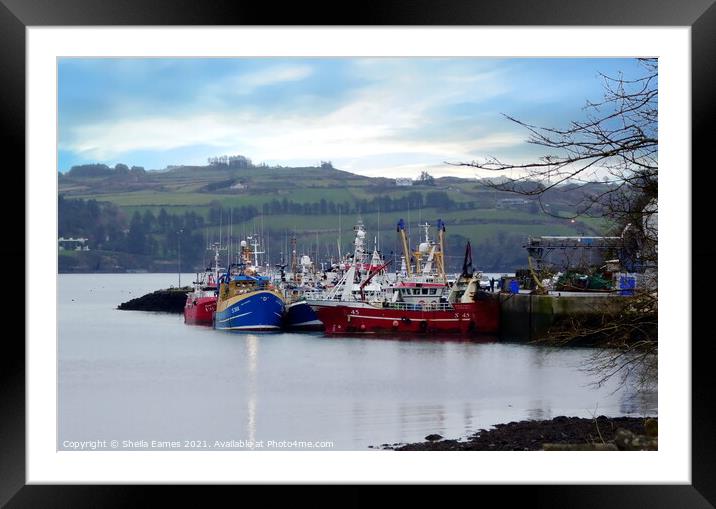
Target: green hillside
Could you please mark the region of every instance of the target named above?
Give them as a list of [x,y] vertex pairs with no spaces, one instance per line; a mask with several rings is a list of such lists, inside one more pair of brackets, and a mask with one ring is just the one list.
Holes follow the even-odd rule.
[[[529,197],[496,191],[484,182],[454,177],[417,181],[411,186],[398,186],[392,178],[370,178],[338,170],[326,163],[316,167],[290,168],[274,167],[184,166],[161,171],[151,171],[94,165],[74,168],[59,178],[61,236],[84,236],[90,239],[90,253],[60,253],[60,270],[120,270],[124,269],[175,270],[180,248],[185,269],[200,269],[206,258],[206,244],[219,238],[219,231],[225,243],[230,222],[233,241],[252,233],[262,235],[272,264],[286,258],[288,239],[295,234],[299,250],[325,261],[337,257],[338,229],[344,253],[350,249],[352,225],[361,217],[371,237],[379,238],[381,250],[386,254],[397,251],[395,224],[401,217],[409,223],[413,242],[418,240],[418,223],[427,221],[434,224],[439,217],[446,223],[449,246],[448,260],[451,270],[459,269],[465,241],[472,241],[477,266],[485,270],[512,270],[526,262],[522,244],[529,235],[603,234],[608,225],[600,218],[582,218],[572,221],[566,217],[590,190],[576,187],[567,192],[551,192],[543,197],[542,207]],[[516,204],[503,201],[516,198],[525,200]]]

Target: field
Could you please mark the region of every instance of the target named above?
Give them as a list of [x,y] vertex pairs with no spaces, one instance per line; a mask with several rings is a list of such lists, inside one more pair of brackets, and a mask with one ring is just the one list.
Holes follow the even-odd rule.
[[[150,171],[127,177],[104,173],[102,177],[67,174],[59,179],[60,193],[67,199],[95,200],[115,204],[125,215],[128,221],[137,212],[143,216],[148,210],[156,219],[163,210],[171,216],[180,217],[193,213],[203,218],[203,226],[196,232],[208,242],[228,238],[230,222],[233,241],[254,234],[261,235],[273,257],[284,257],[291,236],[295,234],[299,251],[327,257],[337,256],[338,232],[343,251],[349,251],[353,238],[352,227],[360,218],[367,227],[371,249],[374,238],[385,252],[398,250],[395,224],[401,218],[406,221],[412,244],[417,243],[422,231],[417,225],[427,221],[434,226],[439,218],[446,223],[448,243],[454,247],[450,257],[462,256],[463,245],[468,240],[494,264],[523,259],[525,254],[522,245],[528,236],[549,235],[602,235],[609,224],[601,218],[579,217],[572,221],[573,202],[578,202],[581,195],[573,194],[568,201],[556,193],[542,204],[549,207],[550,214],[544,213],[538,203],[529,199],[508,208],[503,201],[520,195],[498,191],[474,179],[447,178],[434,180],[430,185],[397,186],[393,179],[364,177],[327,167],[297,168],[269,168],[181,167],[163,171]],[[163,245],[161,257],[173,256],[171,242],[155,232],[150,235],[156,245]]]

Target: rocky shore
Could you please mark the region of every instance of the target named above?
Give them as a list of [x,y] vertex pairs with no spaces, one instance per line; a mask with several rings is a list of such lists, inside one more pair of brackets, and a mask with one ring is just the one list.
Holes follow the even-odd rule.
[[460,450],[479,451],[570,450],[658,450],[658,419],[654,417],[608,417],[584,418],[560,416],[549,420],[531,420],[495,425],[494,429],[480,430],[476,433],[463,439],[444,439],[440,435],[432,434],[425,437],[426,441],[408,444],[384,444],[376,448],[403,451]]
[[192,290],[191,286],[190,287],[174,288],[159,290],[120,304],[117,309],[125,310],[154,311],[172,313],[182,313],[186,302],[186,294]]

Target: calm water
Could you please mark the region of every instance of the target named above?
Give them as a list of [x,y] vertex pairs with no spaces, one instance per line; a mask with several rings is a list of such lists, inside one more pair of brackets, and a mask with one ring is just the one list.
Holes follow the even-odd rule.
[[[332,442],[332,450],[367,450],[369,445],[418,441],[432,432],[454,439],[493,425],[514,420],[550,418],[559,415],[654,415],[657,411],[657,394],[637,396],[628,389],[615,392],[615,383],[595,390],[581,367],[590,349],[555,349],[510,343],[329,337],[320,334],[260,334],[219,332],[206,327],[184,325],[181,315],[115,310],[117,304],[157,289],[177,285],[177,274],[121,274],[113,275],[59,275],[59,449],[75,448],[83,441],[95,441],[98,448],[112,449],[111,440],[118,441],[117,449],[159,447],[150,441],[175,442],[174,447],[243,449],[254,448],[309,449],[307,442]],[[182,283],[191,282],[192,275],[182,275]]]

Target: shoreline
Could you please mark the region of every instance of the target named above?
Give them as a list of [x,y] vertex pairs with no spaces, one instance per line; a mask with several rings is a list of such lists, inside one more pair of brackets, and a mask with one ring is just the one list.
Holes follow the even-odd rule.
[[608,417],[601,415],[594,418],[586,418],[559,416],[548,420],[533,420],[515,421],[496,425],[491,429],[482,429],[471,435],[460,439],[446,439],[436,434],[428,435],[423,442],[400,444],[384,444],[369,447],[373,449],[408,451],[517,451],[558,450],[658,450],[658,416],[632,417]]

